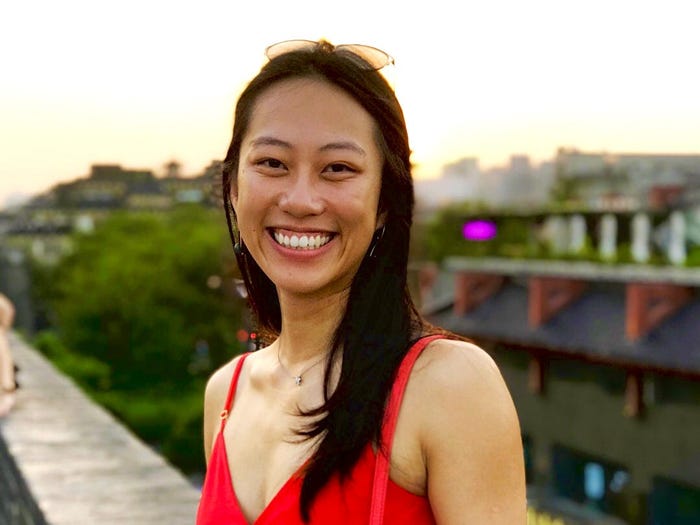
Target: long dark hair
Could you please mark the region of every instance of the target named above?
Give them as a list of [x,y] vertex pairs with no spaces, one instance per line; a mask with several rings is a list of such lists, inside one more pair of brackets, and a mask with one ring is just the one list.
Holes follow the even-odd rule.
[[[232,139],[223,166],[223,192],[227,220],[233,244],[239,243],[236,256],[248,293],[249,304],[258,322],[258,329],[269,337],[277,335],[282,327],[279,300],[275,286],[246,251],[242,239],[237,239],[235,212],[230,201],[231,187],[238,171],[241,143],[248,128],[255,102],[261,94],[275,84],[285,80],[302,77],[319,78],[342,89],[360,104],[374,119],[376,126],[376,140],[383,158],[382,179],[378,211],[386,214],[383,236],[376,235],[352,282],[346,310],[335,332],[324,378],[324,404],[301,415],[318,416],[313,423],[300,427],[296,432],[304,438],[322,437],[318,448],[308,464],[302,485],[300,507],[304,521],[308,521],[312,502],[320,490],[336,472],[344,480],[368,444],[377,444],[382,453],[387,453],[380,435],[386,402],[396,371],[412,340],[430,328],[415,309],[407,288],[407,267],[414,198],[407,130],[402,110],[393,90],[382,75],[374,70],[357,55],[341,52],[328,42],[322,41],[312,47],[283,54],[269,61],[241,94],[236,107]],[[342,351],[342,367],[337,387],[331,392],[331,366],[337,353]]]

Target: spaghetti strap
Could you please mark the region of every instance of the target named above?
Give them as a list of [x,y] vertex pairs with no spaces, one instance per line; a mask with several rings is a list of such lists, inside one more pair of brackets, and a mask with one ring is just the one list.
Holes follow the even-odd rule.
[[382,523],[389,476],[389,460],[391,456],[392,444],[400,407],[410,374],[417,359],[428,344],[433,341],[445,337],[440,335],[434,335],[421,338],[411,347],[403,359],[399,368],[391,390],[387,407],[385,413],[382,427],[381,446],[377,454],[373,485],[373,494],[370,512],[370,524]]
[[250,351],[241,355],[238,361],[231,380],[226,400],[220,415],[221,421],[221,431],[223,428],[230,412],[235,395],[238,379],[240,375],[244,361],[250,355]]

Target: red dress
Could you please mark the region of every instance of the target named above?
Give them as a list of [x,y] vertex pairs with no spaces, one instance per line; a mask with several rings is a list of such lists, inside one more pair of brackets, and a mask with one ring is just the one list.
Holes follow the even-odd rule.
[[[369,520],[372,492],[375,475],[388,477],[388,464],[383,454],[376,454],[369,443],[343,484],[335,475],[321,490],[311,506],[311,524],[329,524],[366,525]],[[223,434],[226,419],[222,418],[220,430],[215,440],[203,487],[196,521],[196,525],[249,525],[240,508],[230,476]],[[385,490],[384,525],[402,524],[429,525],[435,522],[427,497],[412,494],[389,479]],[[295,474],[284,484],[255,521],[254,525],[268,525],[272,524],[303,525],[299,510],[299,499],[303,478],[302,474]],[[409,350],[400,367],[390,395],[390,399],[385,415],[383,434],[385,442],[390,447],[401,401],[413,364],[427,344],[439,336],[432,336],[421,339]],[[224,409],[230,412],[239,375],[247,353],[240,358],[234,372]]]

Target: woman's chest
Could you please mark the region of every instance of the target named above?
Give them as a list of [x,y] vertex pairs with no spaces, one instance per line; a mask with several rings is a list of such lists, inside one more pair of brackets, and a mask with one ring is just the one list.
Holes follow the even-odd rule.
[[241,408],[234,408],[224,429],[224,443],[231,480],[238,503],[245,516],[251,521],[262,512],[291,478],[298,473],[306,460],[312,455],[316,441],[303,440],[291,430],[299,427],[303,420],[289,411],[263,403],[252,401],[246,404],[240,403]]

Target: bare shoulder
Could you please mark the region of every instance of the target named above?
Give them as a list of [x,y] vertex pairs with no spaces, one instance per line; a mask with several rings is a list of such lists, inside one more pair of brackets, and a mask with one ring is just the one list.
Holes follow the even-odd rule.
[[505,387],[503,380],[497,365],[488,353],[475,344],[465,341],[445,339],[438,339],[430,342],[419,358],[414,368],[412,377],[427,388],[435,395],[445,395],[456,396],[465,395],[469,397],[474,394],[485,393],[491,389],[500,390]]
[[413,406],[417,420],[420,445],[425,459],[428,482],[428,494],[439,523],[463,523],[466,516],[469,523],[524,523],[525,482],[519,422],[511,396],[496,363],[482,348],[468,342],[440,339],[430,343],[418,360],[411,377],[414,387]]
[[443,426],[447,429],[461,426],[472,428],[478,423],[481,433],[492,427],[495,434],[504,431],[505,427],[520,430],[511,396],[498,367],[490,355],[478,346],[469,342],[454,340],[440,339],[431,342],[423,352],[415,366],[411,380],[416,382],[415,391],[423,398],[420,407],[430,422],[430,434],[434,436],[436,425]]

